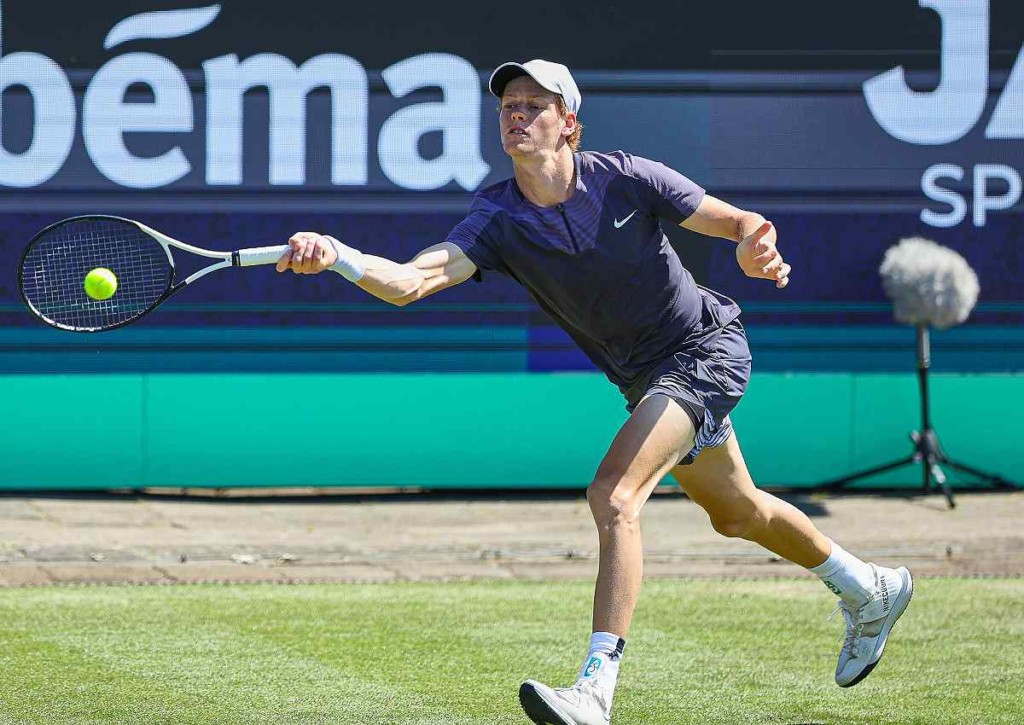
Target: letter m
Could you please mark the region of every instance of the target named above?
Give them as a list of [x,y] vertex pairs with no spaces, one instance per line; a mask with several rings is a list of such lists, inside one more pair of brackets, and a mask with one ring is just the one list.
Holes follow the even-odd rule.
[[272,185],[302,185],[306,179],[306,97],[315,88],[326,87],[331,91],[332,131],[331,182],[337,185],[366,185],[368,177],[368,118],[368,83],[365,69],[351,57],[338,54],[315,55],[300,67],[278,54],[259,54],[240,62],[235,54],[210,59],[203,64],[206,77],[207,109],[207,153],[206,171],[208,184],[237,185],[242,184],[243,130],[243,98],[246,91],[256,87],[267,87],[269,102],[269,180]]

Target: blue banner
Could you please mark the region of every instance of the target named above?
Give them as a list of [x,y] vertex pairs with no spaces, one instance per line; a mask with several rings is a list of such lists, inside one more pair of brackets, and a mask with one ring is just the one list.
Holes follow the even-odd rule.
[[[467,208],[475,191],[511,173],[497,136],[496,100],[484,88],[490,68],[442,35],[429,49],[393,41],[387,63],[363,56],[365,45],[328,47],[323,39],[299,56],[294,28],[254,35],[250,27],[228,23],[238,5],[189,3],[156,9],[142,2],[75,39],[87,64],[72,62],[74,48],[48,44],[6,4],[0,8],[0,371],[238,369],[337,366],[352,370],[583,370],[591,366],[511,281],[468,282],[402,311],[378,302],[331,274],[313,278],[236,269],[203,280],[130,329],[80,338],[39,327],[20,303],[14,273],[25,244],[38,229],[72,213],[109,213],[132,217],[185,242],[215,249],[283,243],[295,230],[327,231],[368,252],[402,261],[443,238]],[[780,247],[795,270],[785,293],[740,275],[729,243],[667,228],[671,240],[698,281],[740,300],[755,348],[774,369],[901,369],[907,341],[894,326],[876,271],[887,248],[906,236],[927,236],[962,253],[980,276],[982,299],[964,331],[948,336],[950,369],[1024,369],[1021,340],[1024,219],[1024,54],[1011,47],[996,12],[1022,20],[1019,7],[980,0],[922,2],[899,11],[935,29],[929,69],[908,68],[897,57],[863,54],[860,69],[801,61],[800,68],[772,70],[653,67],[652,55],[627,68],[573,67],[583,94],[584,149],[622,149],[668,163],[729,202],[766,214],[779,228]],[[848,343],[821,330],[847,330]],[[906,42],[925,42],[908,26]]]

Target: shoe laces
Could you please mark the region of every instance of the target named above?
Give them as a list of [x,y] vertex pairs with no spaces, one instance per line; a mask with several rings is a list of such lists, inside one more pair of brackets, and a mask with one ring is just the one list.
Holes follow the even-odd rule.
[[586,699],[593,699],[600,705],[603,711],[607,713],[610,709],[611,705],[611,695],[606,688],[602,687],[597,678],[593,677],[579,679],[572,687],[563,689],[567,693],[572,692],[578,704],[582,704]]
[[858,610],[853,608],[840,600],[837,606],[828,616],[827,621],[831,620],[837,612],[842,612],[846,625],[846,630],[842,642],[842,650],[848,653],[850,658],[856,657],[857,645],[862,635],[864,624],[860,619],[858,615]]

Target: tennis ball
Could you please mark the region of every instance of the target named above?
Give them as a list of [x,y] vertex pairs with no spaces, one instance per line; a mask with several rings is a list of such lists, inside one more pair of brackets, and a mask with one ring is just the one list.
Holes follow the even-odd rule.
[[84,282],[84,290],[89,297],[95,300],[106,300],[110,298],[115,294],[118,285],[117,278],[113,272],[106,268],[93,268],[86,276]]

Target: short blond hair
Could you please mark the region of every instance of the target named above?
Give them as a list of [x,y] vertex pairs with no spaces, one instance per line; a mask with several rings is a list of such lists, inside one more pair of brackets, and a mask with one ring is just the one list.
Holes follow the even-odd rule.
[[[581,138],[584,126],[577,118],[575,130],[567,137],[567,143],[574,152],[578,150],[581,142]],[[556,103],[560,117],[565,118],[569,115],[569,112],[562,95],[556,93]]]

